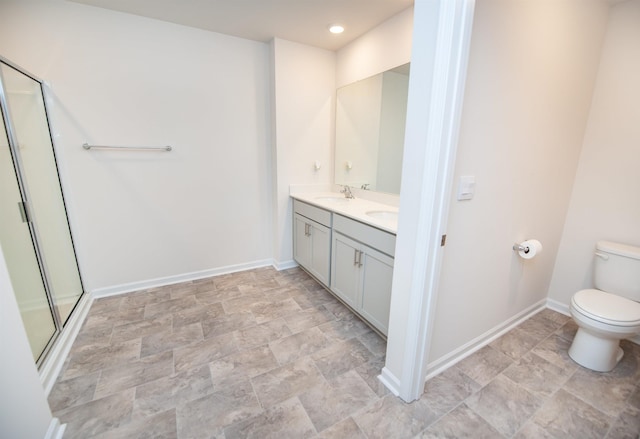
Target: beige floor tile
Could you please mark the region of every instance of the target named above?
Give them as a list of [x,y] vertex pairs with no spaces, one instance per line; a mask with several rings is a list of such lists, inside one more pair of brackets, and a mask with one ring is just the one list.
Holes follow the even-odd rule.
[[456,364],[457,368],[466,374],[475,381],[484,386],[488,383],[511,364],[513,360],[509,357],[489,346],[485,346],[473,354]]
[[353,419],[350,417],[337,423],[323,431],[318,436],[319,439],[367,439],[363,432],[360,429]]
[[392,395],[386,395],[352,417],[356,423],[369,439],[405,439],[412,438],[432,424],[438,419],[438,415],[429,408],[423,398],[410,404],[405,403]]
[[264,345],[292,334],[290,330],[283,319],[276,319],[260,325],[257,325],[243,329],[234,332],[234,338],[239,349],[241,350],[250,349],[259,346]]
[[269,408],[261,414],[242,422],[235,423],[231,426],[224,429],[225,438],[282,439],[302,439],[316,437],[316,432],[300,402],[295,397]]
[[301,357],[312,354],[326,347],[329,343],[320,329],[313,327],[314,328],[285,337],[279,339],[270,343],[269,347],[274,354],[279,364],[283,365],[296,360]]
[[51,410],[55,412],[74,406],[88,402],[94,399],[94,395],[100,372],[100,370],[90,374],[84,375],[62,381],[58,380],[53,387],[49,395],[48,400]]
[[88,374],[102,369],[137,360],[140,355],[141,340],[139,338],[119,343],[115,343],[105,346],[101,345],[95,346],[86,346],[76,351],[70,355],[68,364],[61,378],[64,380],[70,378]]
[[536,337],[531,336],[525,331],[519,328],[515,328],[506,334],[493,341],[490,346],[500,352],[516,360],[531,350],[539,341]]
[[572,438],[591,439],[604,438],[614,419],[596,409],[562,389],[561,389],[552,396],[534,416],[533,421],[556,438]]
[[545,309],[502,337],[425,383],[426,395],[409,405],[392,395],[377,378],[385,364],[386,342],[300,268],[278,271],[268,267],[96,300],[79,334],[49,399],[56,416],[70,423],[66,437],[202,437],[224,439],[239,437],[287,437],[358,438],[486,437],[549,438],[629,437],[636,439],[640,429],[640,346],[623,340],[624,358],[611,373],[592,373],[574,363],[566,354],[577,327],[568,317]]
[[133,418],[141,418],[155,415],[185,404],[213,393],[214,389],[208,364],[204,364],[177,374],[172,374],[136,387],[133,414]]
[[324,378],[310,357],[303,357],[303,358],[253,378],[251,380],[254,389],[261,403],[265,407],[269,407],[305,392],[324,381]]
[[243,421],[263,412],[261,407],[249,382],[245,382],[236,386],[228,387],[219,391],[179,406],[176,410],[178,437],[191,438],[209,437],[222,433],[223,429],[235,423]]
[[286,315],[284,318],[292,333],[297,333],[317,326],[330,321],[335,320],[335,316],[322,306],[310,308]]
[[163,352],[202,341],[204,339],[201,322],[197,322],[182,327],[172,328],[168,330],[152,334],[142,337],[141,344],[141,357],[157,354]]
[[120,427],[104,432],[94,437],[97,439],[173,439],[177,438],[176,412],[175,408],[150,417],[134,420],[122,425]]
[[297,313],[303,310],[300,307],[292,298],[288,298],[288,299],[276,302],[260,302],[252,304],[249,308],[254,315],[257,323],[260,324],[272,320],[285,317],[289,314]]
[[136,339],[148,335],[163,331],[170,330],[172,327],[172,316],[170,315],[159,315],[146,319],[122,325],[118,324],[114,325],[111,341],[113,343],[122,342],[127,340]]
[[327,379],[331,379],[367,362],[376,357],[357,339],[351,339],[344,342],[335,343],[315,353],[312,356],[318,368]]
[[550,396],[563,385],[564,385],[574,372],[573,368],[568,369],[560,367],[544,359],[533,353],[529,353],[515,362],[504,371],[503,375],[509,378],[530,392],[540,397],[546,397]]
[[455,409],[426,429],[422,434],[418,436],[421,439],[460,438],[489,439],[498,439],[506,437],[501,434],[481,417],[463,403]]
[[59,418],[61,423],[67,423],[64,439],[71,439],[78,438],[82,439],[96,435],[116,428],[129,422],[133,407],[133,400],[135,389],[128,389],[128,390],[95,400],[57,412],[54,415]]
[[425,393],[423,397],[434,412],[440,414],[444,414],[462,402],[481,388],[479,384],[455,367],[451,367],[426,382],[425,387]]
[[510,437],[516,433],[541,405],[542,401],[509,379],[500,375],[480,390],[465,400],[465,404],[476,413],[486,420],[490,425],[506,437]]
[[207,339],[190,345],[174,349],[174,358],[175,372],[181,372],[199,365],[207,363],[224,357],[237,351],[233,336],[230,332],[224,335]]
[[206,319],[201,322],[204,335],[204,338],[207,338],[219,336],[227,334],[256,325],[256,320],[251,312],[247,311],[238,312],[229,314],[224,314],[218,317],[211,319]]
[[299,396],[301,402],[318,432],[322,431],[365,407],[378,398],[358,373],[352,370],[329,381],[321,383]]
[[279,365],[271,350],[266,345],[249,350],[235,352],[219,359],[217,359],[209,363],[211,373],[214,384],[219,381],[230,375],[242,375],[251,378],[279,367]]
[[149,304],[145,306],[144,317],[148,319],[156,316],[169,314],[197,307],[197,303],[194,295],[188,295],[190,296],[172,299],[157,303]]
[[103,369],[100,374],[95,391],[95,399],[99,398],[158,379],[173,373],[173,352],[166,351],[156,355],[145,357],[135,361]]

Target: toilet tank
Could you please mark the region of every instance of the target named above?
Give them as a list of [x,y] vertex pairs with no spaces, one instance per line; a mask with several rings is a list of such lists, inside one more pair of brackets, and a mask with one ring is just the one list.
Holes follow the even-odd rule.
[[596,245],[594,275],[594,284],[597,289],[622,296],[635,301],[640,301],[640,247],[623,244],[607,241],[598,241]]

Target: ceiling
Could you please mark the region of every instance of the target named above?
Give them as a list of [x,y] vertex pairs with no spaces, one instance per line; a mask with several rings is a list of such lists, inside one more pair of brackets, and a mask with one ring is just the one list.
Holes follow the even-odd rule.
[[[267,42],[276,37],[334,51],[342,47],[389,18],[413,5],[413,0],[70,0],[75,2],[151,18],[253,40]],[[346,27],[343,34],[335,35],[328,32],[328,26],[338,23]]]

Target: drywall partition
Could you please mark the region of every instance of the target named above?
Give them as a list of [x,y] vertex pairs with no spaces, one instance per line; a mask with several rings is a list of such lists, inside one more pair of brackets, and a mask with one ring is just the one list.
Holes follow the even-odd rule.
[[632,0],[612,6],[609,18],[590,114],[561,243],[548,295],[554,307],[567,312],[571,297],[578,290],[592,287],[593,252],[597,240],[610,240],[640,246],[640,206],[638,190],[640,186],[640,173],[637,168],[640,161],[640,124],[638,118],[640,111],[640,0]]
[[[292,250],[292,205],[289,196],[289,188],[291,184],[304,185],[322,185],[329,187],[333,180],[333,157],[335,106],[334,100],[335,92],[334,74],[335,70],[335,56],[334,52],[276,38],[271,43],[272,73],[272,134],[274,188],[273,199],[274,208],[273,219],[274,258],[276,267],[285,268],[294,265]],[[315,168],[316,160],[321,168]]]
[[[50,83],[51,110],[56,144],[83,276],[88,290],[106,293],[177,281],[227,270],[270,263],[271,176],[269,134],[269,45],[61,0],[0,2],[0,53]],[[80,146],[85,143],[115,145],[173,146],[172,152],[86,151]]]
[[410,62],[411,56],[411,42],[413,31],[413,6],[392,17],[336,52],[336,87],[339,88],[343,86]]
[[[564,0],[551,2],[498,0],[477,0],[476,5],[454,183],[457,187],[459,176],[475,175],[476,191],[473,200],[457,201],[453,192],[429,365],[431,372],[466,354],[519,318],[544,304],[562,231],[587,119],[609,5],[600,1]],[[524,261],[511,249],[513,244],[529,238],[540,239],[545,249],[536,259]]]

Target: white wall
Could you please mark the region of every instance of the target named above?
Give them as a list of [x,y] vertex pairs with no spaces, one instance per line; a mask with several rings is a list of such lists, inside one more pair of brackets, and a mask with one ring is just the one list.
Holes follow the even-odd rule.
[[[274,260],[279,268],[291,265],[293,259],[292,246],[292,205],[289,195],[289,185],[294,184],[330,185],[333,180],[333,157],[335,106],[335,56],[334,52],[276,38],[271,43],[272,71],[273,151],[275,168],[273,172],[276,177],[273,203],[275,207],[273,219]],[[320,170],[314,170],[315,161],[319,161],[321,166]]]
[[640,0],[632,0],[612,6],[587,127],[568,213],[549,291],[549,298],[561,305],[568,306],[572,295],[580,289],[592,287],[592,265],[595,242],[599,240],[610,240],[640,246],[640,205],[638,191],[640,187],[640,125],[638,117],[640,113]]
[[373,29],[336,52],[336,87],[339,88],[343,86],[410,62],[411,56],[411,42],[413,30],[413,6],[390,18]]
[[[263,263],[271,258],[270,220],[271,206],[269,83],[269,45],[59,0],[43,0],[31,2],[1,2],[0,7],[0,53],[50,83],[54,96],[53,119],[66,193],[86,288],[92,290],[216,269],[242,264]],[[95,144],[132,145],[172,145],[175,149],[169,153],[86,151],[80,147],[84,141]]]
[[0,437],[7,438],[39,439],[45,437],[53,418],[50,410],[37,372],[6,267],[3,254],[0,249],[0,351],[3,357],[0,363]]
[[[477,337],[503,324],[511,318],[545,299],[561,235],[581,146],[607,18],[607,4],[598,0],[527,1],[495,0],[477,0],[475,13],[454,184],[460,176],[474,175],[476,179],[476,195],[472,201],[452,201],[449,218],[430,359],[430,364],[456,352]],[[523,262],[512,250],[512,244],[530,238],[540,239],[545,251],[535,259]]]

